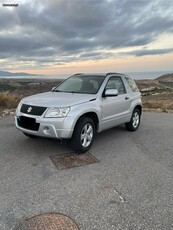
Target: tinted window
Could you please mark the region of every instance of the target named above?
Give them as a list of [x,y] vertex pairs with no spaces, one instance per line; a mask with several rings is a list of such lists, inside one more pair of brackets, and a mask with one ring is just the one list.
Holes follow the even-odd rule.
[[125,77],[127,78],[126,79],[128,83],[128,84],[132,90],[134,92],[138,92],[139,91],[137,86],[134,80],[130,78]]
[[126,93],[125,87],[121,78],[122,77],[118,77],[118,76],[116,77],[111,77],[108,81],[107,86],[106,84],[106,89],[117,89],[119,93],[119,94],[123,94]]
[[99,89],[105,77],[106,76],[84,75],[74,75],[66,80],[53,91],[72,93],[72,92],[75,93],[92,94],[96,94]]

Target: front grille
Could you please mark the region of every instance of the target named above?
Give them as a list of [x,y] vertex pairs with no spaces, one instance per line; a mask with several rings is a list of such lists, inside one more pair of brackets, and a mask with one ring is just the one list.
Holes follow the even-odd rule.
[[40,124],[38,123],[36,123],[36,119],[22,116],[21,116],[17,119],[18,125],[19,126],[26,129],[34,131],[38,131],[39,129]]
[[23,113],[28,114],[39,116],[40,116],[44,113],[47,108],[46,107],[42,107],[29,105],[23,104],[20,111]]

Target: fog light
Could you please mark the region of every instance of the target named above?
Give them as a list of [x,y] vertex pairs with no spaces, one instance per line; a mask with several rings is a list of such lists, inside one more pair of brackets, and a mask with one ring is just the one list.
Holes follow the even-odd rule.
[[48,126],[45,126],[43,129],[44,134],[49,135],[50,134],[50,130]]

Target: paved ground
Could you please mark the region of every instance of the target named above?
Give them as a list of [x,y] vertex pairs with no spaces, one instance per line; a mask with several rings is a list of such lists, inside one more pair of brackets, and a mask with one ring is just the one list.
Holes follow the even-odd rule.
[[55,141],[51,140],[35,139],[29,139],[15,129],[12,118],[0,119],[0,230],[10,230],[19,225],[25,219],[42,213],[53,212],[59,212],[68,215],[77,223],[81,230],[110,230],[141,229],[168,230],[173,229],[173,114],[144,113],[140,129],[136,132],[132,133],[127,132],[124,127],[119,127],[102,133],[97,136],[91,152],[100,162],[95,164],[64,170],[58,170],[49,158],[50,155],[61,154],[71,151],[67,145],[61,145]]

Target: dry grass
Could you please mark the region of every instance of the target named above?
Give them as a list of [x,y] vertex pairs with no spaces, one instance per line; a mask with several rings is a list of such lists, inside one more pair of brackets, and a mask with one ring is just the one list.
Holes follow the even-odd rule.
[[15,94],[9,93],[0,93],[0,109],[9,109],[16,108],[20,100],[20,97]]
[[170,93],[164,93],[163,95],[163,93],[155,95],[144,96],[142,97],[143,105],[144,108],[155,109],[160,109],[164,111],[169,110],[173,110],[173,94],[172,92]]
[[40,80],[31,80],[19,79],[21,80],[13,79],[8,79],[6,80],[0,79],[0,118],[9,115],[13,115],[14,112],[17,107],[20,100],[25,97],[35,94],[44,92],[49,91],[61,81],[59,80],[42,80],[40,83]]

